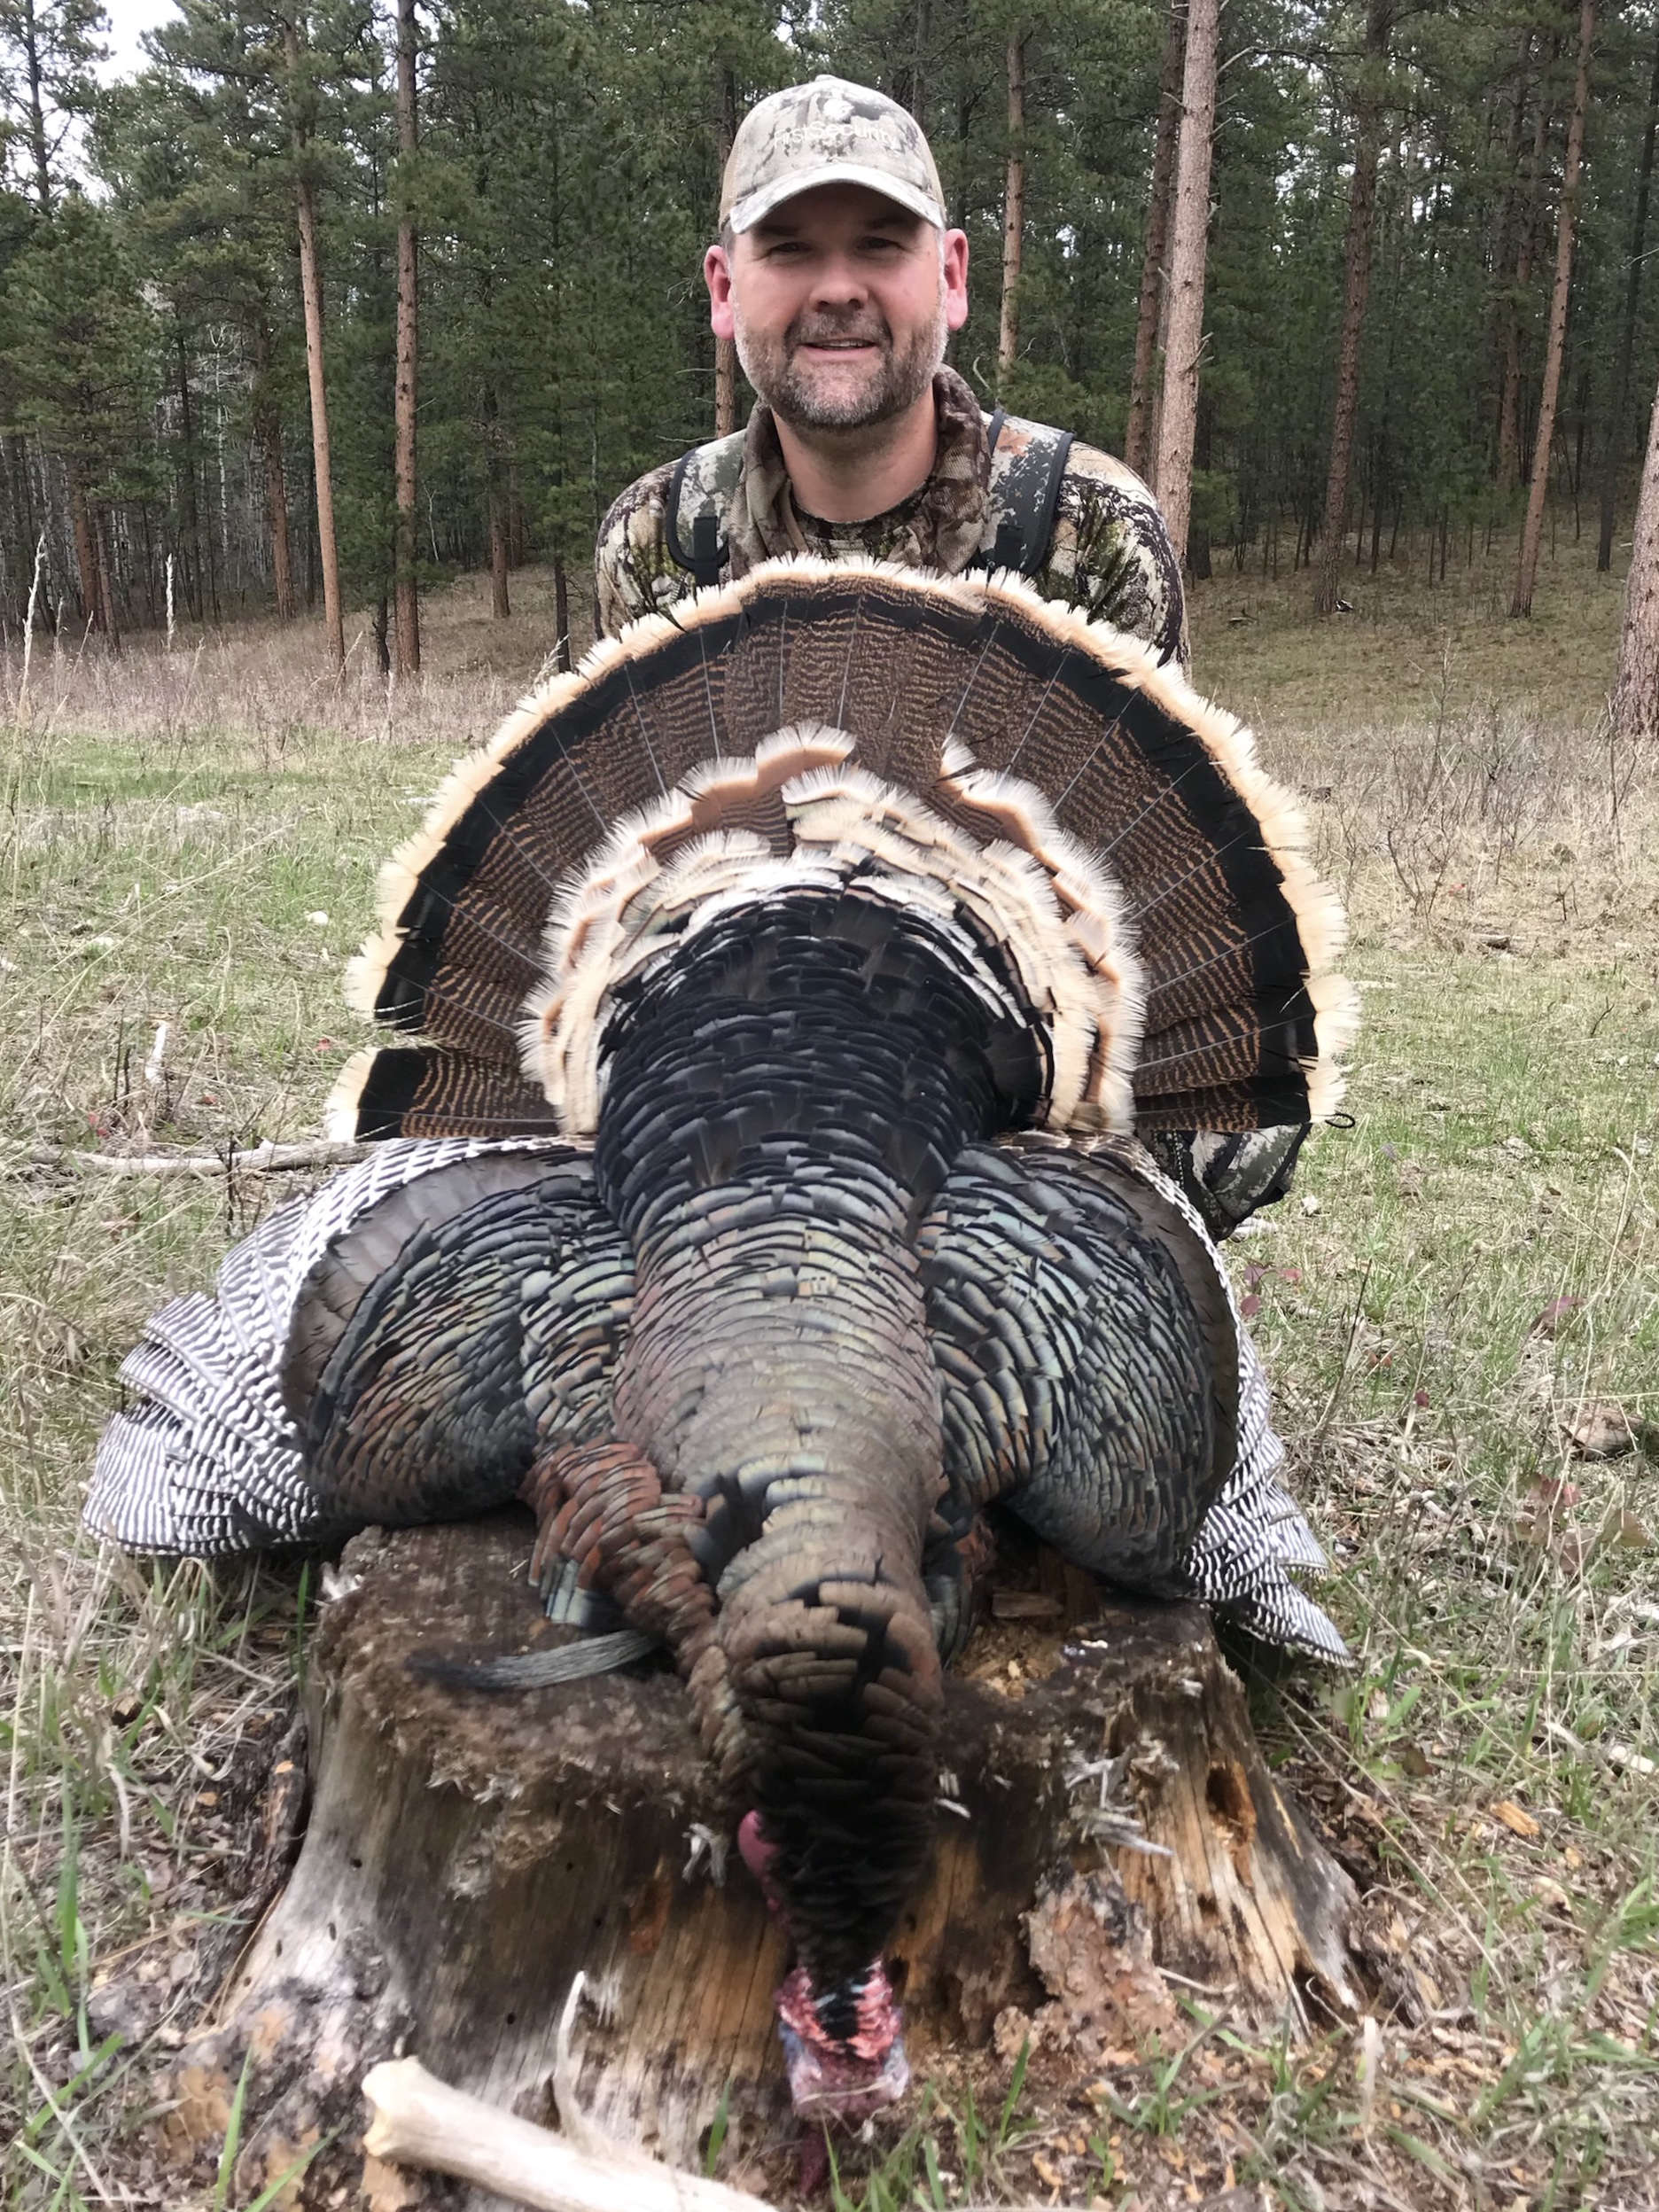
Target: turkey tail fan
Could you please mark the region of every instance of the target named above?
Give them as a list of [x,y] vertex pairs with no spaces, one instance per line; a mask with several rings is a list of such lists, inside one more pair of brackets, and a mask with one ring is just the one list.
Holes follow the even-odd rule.
[[607,1006],[710,915],[797,883],[858,888],[940,915],[1031,1030],[1046,1074],[1033,1122],[1073,1133],[1164,1127],[1241,1130],[1328,1115],[1341,1093],[1336,1061],[1353,1024],[1353,994],[1331,968],[1344,932],[1338,901],[1312,875],[1297,805],[1257,764],[1250,735],[1133,640],[1047,602],[1013,577],[942,579],[868,563],[775,562],[604,643],[514,713],[489,745],[456,767],[425,824],[382,875],[379,930],[354,964],[350,989],[359,1009],[421,1045],[360,1056],[334,1095],[330,1127],[342,1136],[590,1134],[603,1073]]

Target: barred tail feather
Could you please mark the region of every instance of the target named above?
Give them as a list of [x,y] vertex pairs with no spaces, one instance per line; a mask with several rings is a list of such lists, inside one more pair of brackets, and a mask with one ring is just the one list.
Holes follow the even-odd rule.
[[1234,1471],[1207,1515],[1184,1564],[1190,1588],[1221,1616],[1262,1640],[1345,1665],[1351,1655],[1339,1631],[1325,1612],[1291,1578],[1297,1572],[1323,1573],[1329,1563],[1306,1521],[1276,1476],[1284,1459],[1283,1447],[1271,1424],[1268,1384],[1258,1353],[1241,1327],[1239,1452]]

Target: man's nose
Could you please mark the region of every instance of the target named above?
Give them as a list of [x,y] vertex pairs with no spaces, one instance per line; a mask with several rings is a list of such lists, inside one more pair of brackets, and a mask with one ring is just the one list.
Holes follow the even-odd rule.
[[858,304],[868,297],[868,288],[865,276],[852,256],[834,252],[821,256],[814,269],[812,293],[813,304],[828,307]]

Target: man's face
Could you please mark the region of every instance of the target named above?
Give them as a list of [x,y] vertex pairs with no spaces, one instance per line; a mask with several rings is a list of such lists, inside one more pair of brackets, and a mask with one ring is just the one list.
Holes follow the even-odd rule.
[[802,429],[852,429],[903,414],[928,386],[943,357],[947,333],[967,320],[967,239],[960,230],[945,233],[861,185],[824,185],[792,198],[735,240],[730,253],[714,245],[705,260],[715,335],[733,338],[750,383],[783,422]]

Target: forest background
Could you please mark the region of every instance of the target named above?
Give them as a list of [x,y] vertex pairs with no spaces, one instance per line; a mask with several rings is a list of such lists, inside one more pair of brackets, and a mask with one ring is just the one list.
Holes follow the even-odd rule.
[[[598,518],[631,477],[742,416],[748,398],[709,333],[699,271],[731,129],[752,98],[822,67],[884,86],[923,120],[976,261],[972,313],[953,359],[978,391],[1129,456],[1157,479],[1187,8],[1130,0],[327,0],[313,7],[191,0],[145,37],[143,66],[109,82],[97,0],[0,0],[0,620],[98,636],[325,604],[337,657],[342,610],[367,610],[385,666],[418,667],[417,594],[468,568],[491,566],[502,616],[520,563],[549,563],[565,633],[568,579],[585,572]],[[1160,497],[1189,511],[1188,568],[1275,576],[1325,557],[1328,606],[1343,546],[1366,572],[1408,563],[1429,585],[1519,526],[1542,431],[1553,529],[1593,538],[1604,569],[1628,530],[1659,355],[1659,306],[1644,277],[1659,79],[1659,22],[1649,7],[1528,0],[1228,0],[1219,21],[1201,341],[1184,363],[1195,410]]]

